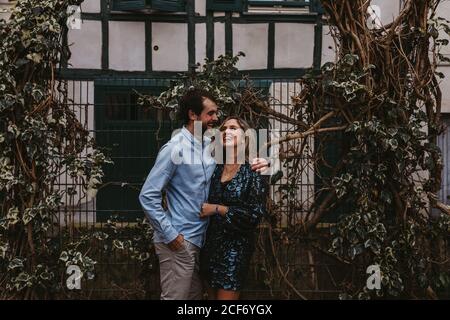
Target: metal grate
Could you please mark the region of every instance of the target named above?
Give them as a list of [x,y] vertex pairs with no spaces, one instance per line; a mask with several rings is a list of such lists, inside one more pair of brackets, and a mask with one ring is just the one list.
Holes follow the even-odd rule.
[[[135,218],[144,216],[136,198],[161,145],[170,138],[171,131],[179,126],[170,120],[169,115],[154,111],[143,111],[138,108],[131,89],[156,93],[169,85],[171,79],[103,79],[96,81],[67,81],[69,92],[70,106],[85,127],[101,146],[109,148],[116,166],[105,169],[105,185],[94,199],[89,199],[83,192],[81,186],[62,173],[59,180],[59,188],[71,188],[77,191],[77,195],[65,198],[58,217],[59,231],[81,229],[91,232],[103,229],[108,218],[116,213],[120,218],[120,227],[133,226]],[[281,238],[269,242],[268,235],[264,231],[265,226],[261,225],[262,230],[253,261],[251,279],[247,289],[242,296],[246,298],[299,298],[295,296],[284,296],[285,283],[269,287],[266,283],[271,280],[265,265],[267,254],[276,254],[282,267],[291,271],[285,276],[300,293],[316,299],[337,298],[339,291],[336,285],[349,274],[337,267],[337,263],[311,244],[318,239],[304,239],[303,243],[290,244]],[[284,177],[271,187],[271,196],[276,209],[280,214],[277,221],[277,228],[288,230],[301,220],[314,200],[314,169],[311,156],[314,150],[310,149],[295,160],[294,165],[283,167]],[[98,257],[101,262],[97,267],[99,278],[86,289],[90,297],[111,298],[158,298],[159,284],[157,268],[149,276],[146,288],[138,280],[141,269],[126,256]],[[269,93],[272,98],[270,104],[273,110],[292,117],[291,97],[296,95],[301,89],[299,83],[292,79],[275,80],[263,79],[270,82]],[[286,176],[298,166],[304,167],[303,174],[294,186],[297,191],[288,196],[282,197],[281,189],[285,188],[288,182]],[[448,163],[449,151],[449,133],[439,139],[440,146],[445,156],[444,163]],[[446,166],[441,197],[448,197],[449,170]],[[287,133],[292,128],[285,124],[272,122],[271,126],[280,130],[280,135]],[[164,119],[160,128],[156,124],[156,118]],[[288,146],[295,148],[299,142],[293,141]],[[314,143],[311,139],[308,144],[313,147]],[[290,156],[287,148],[284,156]],[[57,234],[58,230],[53,230],[53,234]],[[277,269],[275,263],[272,268]]]

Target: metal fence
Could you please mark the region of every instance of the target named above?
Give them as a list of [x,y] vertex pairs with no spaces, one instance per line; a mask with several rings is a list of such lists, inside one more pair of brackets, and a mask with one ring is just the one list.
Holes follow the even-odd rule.
[[[70,103],[72,110],[101,147],[105,147],[115,164],[106,166],[104,183],[95,198],[91,199],[83,191],[81,185],[64,175],[60,176],[59,187],[78,191],[75,196],[66,197],[59,216],[59,229],[82,229],[89,232],[104,229],[109,219],[116,216],[122,229],[133,226],[137,218],[144,217],[138,201],[138,194],[161,145],[170,138],[172,132],[178,125],[170,120],[170,115],[151,109],[147,110],[137,106],[137,97],[134,91],[156,94],[166,88],[171,79],[100,79],[95,81],[67,81]],[[243,298],[298,298],[302,296],[316,299],[337,298],[340,291],[338,284],[350,276],[351,270],[344,267],[326,254],[316,245],[318,239],[306,238],[301,243],[291,244],[281,237],[273,240],[264,229],[268,226],[262,223],[257,249],[254,256],[248,288],[243,292]],[[98,257],[99,263],[96,267],[98,278],[85,289],[89,297],[104,298],[158,298],[159,283],[157,266],[151,266],[145,286],[137,279],[143,270],[124,254],[110,257]],[[283,167],[284,177],[271,187],[270,195],[278,214],[277,227],[288,231],[307,211],[314,199],[314,166],[307,154],[298,158],[296,164],[304,167],[303,173],[294,186],[297,192],[283,197],[280,191],[287,183],[286,177],[292,167]],[[263,88],[271,95],[270,105],[273,110],[292,117],[291,97],[299,93],[300,85],[293,79],[263,79]],[[291,129],[288,125],[274,122],[270,126],[279,129],[281,136]],[[282,267],[284,280],[274,284],[274,272],[280,272]],[[296,288],[292,296],[286,293],[286,285]],[[267,255],[278,256],[268,267]]]

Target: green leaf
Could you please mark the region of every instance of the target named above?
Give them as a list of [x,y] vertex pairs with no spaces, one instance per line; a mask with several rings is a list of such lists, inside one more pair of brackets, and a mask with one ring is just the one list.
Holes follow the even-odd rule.
[[38,53],[31,53],[33,54],[28,54],[26,57],[30,60],[37,64],[41,63],[42,59],[42,55]]
[[8,266],[8,270],[11,271],[15,269],[22,269],[24,266],[24,262],[23,260],[18,258],[15,258],[9,262]]

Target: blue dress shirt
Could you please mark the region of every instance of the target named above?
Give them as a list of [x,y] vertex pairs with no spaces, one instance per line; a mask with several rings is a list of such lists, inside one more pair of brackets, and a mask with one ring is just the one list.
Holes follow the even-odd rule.
[[[162,147],[152,168],[143,186],[139,196],[140,203],[154,230],[154,243],[168,243],[172,241],[180,234],[188,241],[199,247],[203,247],[208,219],[200,219],[201,204],[207,202],[211,180],[216,164],[208,147],[212,141],[205,136],[202,142],[184,127],[174,137]],[[164,210],[162,206],[162,190],[166,191],[168,210]]]

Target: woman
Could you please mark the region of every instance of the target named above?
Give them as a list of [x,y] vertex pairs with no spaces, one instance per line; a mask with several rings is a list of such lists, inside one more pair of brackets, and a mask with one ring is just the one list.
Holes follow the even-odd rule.
[[201,218],[210,217],[210,223],[208,227],[205,244],[202,250],[200,266],[202,275],[206,283],[209,299],[230,300],[238,299],[247,275],[251,258],[254,250],[255,235],[256,227],[266,212],[266,200],[268,189],[268,185],[264,177],[257,173],[252,171],[248,161],[238,161],[240,153],[238,148],[244,148],[247,157],[248,155],[248,139],[244,132],[249,129],[249,125],[243,120],[238,117],[227,117],[220,128],[223,147],[226,160],[224,164],[218,164],[212,177],[208,202],[202,205]]

